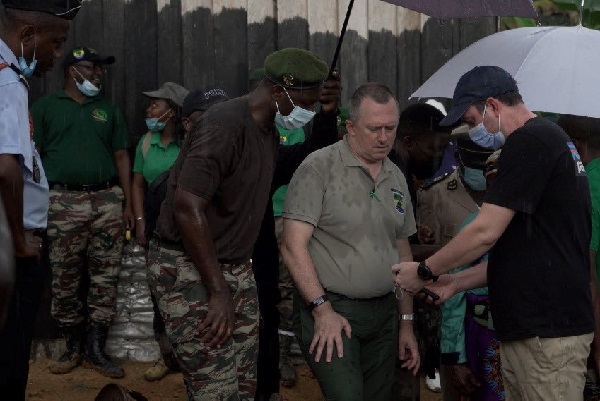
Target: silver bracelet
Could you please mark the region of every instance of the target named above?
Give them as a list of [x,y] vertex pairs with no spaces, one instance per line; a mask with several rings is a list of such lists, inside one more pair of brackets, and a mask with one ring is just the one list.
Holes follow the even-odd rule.
[[401,314],[400,317],[400,321],[414,321],[414,313],[410,313],[412,314]]

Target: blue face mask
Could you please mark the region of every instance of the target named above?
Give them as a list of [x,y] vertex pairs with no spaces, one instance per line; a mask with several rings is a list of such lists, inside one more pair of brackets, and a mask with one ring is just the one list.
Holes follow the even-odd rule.
[[[21,55],[18,59],[19,68],[21,72],[22,75],[27,78],[31,77],[33,74],[37,65],[37,60],[35,54],[35,47],[34,49],[34,53],[33,58],[30,64],[27,63],[24,57],[23,52],[23,44],[21,41]],[[35,41],[35,37],[34,35],[34,39]]]
[[[505,138],[503,133],[499,131],[495,133],[489,133],[485,127],[483,123],[483,119],[485,115],[487,103],[483,110],[482,122],[469,130],[469,136],[473,142],[480,146],[484,148],[491,149],[498,149],[503,146],[505,142]],[[500,129],[500,114],[498,117],[498,126]]]
[[96,86],[91,82],[83,77],[81,73],[76,69],[78,68],[73,67],[75,70],[80,76],[80,77],[85,80],[81,83],[77,82],[78,81],[74,79],[77,87],[80,91],[83,94],[87,97],[93,97],[99,94],[100,88]]
[[482,170],[470,168],[465,166],[464,169],[463,178],[466,185],[470,188],[475,191],[486,191],[486,179]]
[[146,118],[145,122],[149,131],[154,132],[160,132],[165,128],[166,124],[166,122],[160,121],[161,118],[167,114],[167,113],[172,110],[169,109],[159,117]]

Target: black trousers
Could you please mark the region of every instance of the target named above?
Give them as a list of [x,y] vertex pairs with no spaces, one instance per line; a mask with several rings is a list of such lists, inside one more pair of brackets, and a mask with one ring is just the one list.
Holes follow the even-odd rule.
[[30,351],[34,324],[43,288],[44,280],[47,276],[46,267],[32,259],[16,259],[15,268],[15,284],[7,313],[5,325],[0,330],[0,398],[4,401],[24,401],[28,377]]
[[253,263],[253,269],[257,286],[260,316],[259,333],[259,348],[257,364],[257,388],[255,401],[268,401],[271,394],[279,392],[279,382],[280,378],[279,369],[279,339],[278,330],[280,317],[277,305],[279,301],[279,290],[278,283],[279,279],[278,268],[278,264],[269,263],[265,264],[257,263]]

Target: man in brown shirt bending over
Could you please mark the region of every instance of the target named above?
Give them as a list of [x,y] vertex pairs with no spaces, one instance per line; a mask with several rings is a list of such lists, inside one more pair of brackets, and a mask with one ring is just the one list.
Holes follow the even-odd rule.
[[184,375],[189,400],[226,399],[252,400],[255,394],[259,315],[256,288],[250,260],[268,200],[279,141],[279,135],[273,124],[297,128],[309,122],[314,114],[312,107],[321,95],[322,84],[328,73],[328,66],[309,51],[290,48],[273,53],[265,60],[265,77],[257,89],[248,95],[213,106],[188,135],[170,175],[167,193],[157,224],[157,239],[151,243],[148,259],[150,288],[155,296],[177,359]]

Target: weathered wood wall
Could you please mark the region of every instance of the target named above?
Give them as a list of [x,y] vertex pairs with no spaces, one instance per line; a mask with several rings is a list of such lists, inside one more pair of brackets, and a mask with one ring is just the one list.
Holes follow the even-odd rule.
[[[82,9],[73,24],[65,50],[77,45],[86,45],[104,54],[114,55],[118,61],[108,70],[104,84],[105,94],[125,111],[134,140],[144,132],[145,100],[140,92],[155,89],[164,81],[176,81],[191,89],[208,85],[220,85],[232,97],[246,93],[249,70],[262,66],[265,57],[274,50],[291,46],[307,48],[331,62],[349,0],[84,0]],[[402,104],[406,105],[408,96],[438,68],[462,48],[496,30],[496,21],[492,18],[441,22],[412,11],[377,0],[356,0],[338,66],[343,78],[344,104],[356,87],[369,80],[383,82],[396,91]],[[42,80],[33,80],[32,99],[63,86],[63,72],[58,65],[53,73]]]

